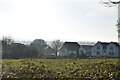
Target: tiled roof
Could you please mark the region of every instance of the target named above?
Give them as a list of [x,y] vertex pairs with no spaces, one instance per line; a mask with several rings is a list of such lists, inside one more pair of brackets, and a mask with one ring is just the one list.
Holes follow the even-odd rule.
[[120,46],[117,42],[110,42],[112,43],[116,45],[116,46]]
[[80,46],[77,42],[65,42],[61,48],[65,48],[69,50],[79,50]]
[[117,42],[99,42],[98,40],[98,43],[101,43],[103,46],[103,48],[106,48],[108,44],[111,44],[112,43],[116,45],[116,46],[120,46]]
[[111,43],[103,42],[101,42],[101,43],[103,46],[103,48],[107,48],[107,45]]
[[80,45],[87,50],[91,49],[94,45]]

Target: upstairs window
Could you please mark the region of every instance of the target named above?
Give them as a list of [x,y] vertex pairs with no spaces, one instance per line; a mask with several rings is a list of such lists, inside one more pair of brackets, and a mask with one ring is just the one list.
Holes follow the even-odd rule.
[[97,46],[97,49],[100,49],[100,46]]
[[104,46],[103,45],[103,49],[106,49],[108,47]]
[[104,50],[104,53],[106,53],[106,50]]
[[110,47],[110,50],[113,50],[113,47]]

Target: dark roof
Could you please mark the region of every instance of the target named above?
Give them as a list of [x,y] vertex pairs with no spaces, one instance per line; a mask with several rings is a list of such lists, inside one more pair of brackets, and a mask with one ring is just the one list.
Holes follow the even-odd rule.
[[92,48],[94,45],[81,45],[83,48],[87,50]]
[[101,43],[103,46],[103,48],[107,48],[107,45],[111,43],[103,42],[101,42]]
[[103,48],[106,48],[108,44],[111,44],[112,43],[116,45],[116,46],[120,46],[117,42],[102,42],[98,41],[97,43],[101,43],[103,46]]
[[80,46],[77,42],[65,42],[61,48],[59,49],[65,48],[69,50],[79,50]]
[[81,45],[86,51],[88,54],[91,53],[92,49],[92,47],[95,45]]
[[23,45],[25,44],[17,43],[13,43],[10,45]]
[[20,46],[26,46],[26,45],[19,43],[13,43],[9,46],[13,47]]
[[95,45],[80,45],[83,47],[93,47]]
[[112,43],[116,45],[116,46],[120,46],[117,42],[110,42]]

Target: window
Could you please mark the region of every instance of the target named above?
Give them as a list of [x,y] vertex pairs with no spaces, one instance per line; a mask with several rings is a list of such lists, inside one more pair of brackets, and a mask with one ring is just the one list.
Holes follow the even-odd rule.
[[97,51],[97,55],[99,55],[101,53]]
[[113,50],[113,47],[110,47],[110,50]]
[[114,54],[114,52],[109,52],[109,55],[113,56]]
[[100,46],[97,46],[97,49],[100,49]]
[[104,53],[106,53],[106,50],[104,50]]
[[108,47],[104,46],[103,45],[103,49],[106,49]]

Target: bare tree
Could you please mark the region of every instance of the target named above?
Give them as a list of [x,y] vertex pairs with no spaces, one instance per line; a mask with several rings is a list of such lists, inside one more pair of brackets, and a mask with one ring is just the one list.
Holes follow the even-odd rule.
[[2,36],[2,41],[6,42],[7,45],[9,45],[13,43],[14,43],[14,41],[12,37],[8,36]]
[[120,3],[120,1],[108,0],[101,0],[100,4],[101,3],[106,5],[105,6],[110,7],[117,6],[115,5]]
[[[112,7],[118,5],[118,18],[116,26],[117,26],[118,30],[117,29],[118,33],[118,43],[120,43],[120,0],[116,1],[110,0],[101,0],[101,3],[107,5],[105,6]],[[120,54],[119,53],[118,56],[118,65],[120,69]],[[120,47],[119,49],[119,52],[120,53]]]
[[118,36],[118,43],[120,43],[120,0],[115,1],[113,0],[101,0],[101,3],[104,4],[106,5],[104,6],[111,7],[118,5],[118,18],[116,26],[117,26]]
[[2,41],[1,39],[2,43],[2,58],[4,58],[8,57],[9,53],[8,55],[9,51],[10,47],[9,49],[10,45],[15,41],[9,36],[2,36]]
[[56,57],[59,49],[63,44],[64,43],[59,40],[55,40],[53,41],[52,42],[51,46],[55,51],[55,55]]

